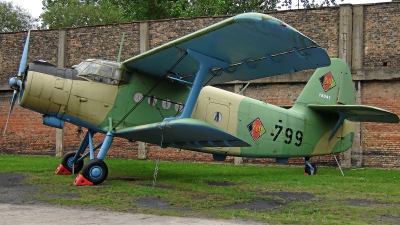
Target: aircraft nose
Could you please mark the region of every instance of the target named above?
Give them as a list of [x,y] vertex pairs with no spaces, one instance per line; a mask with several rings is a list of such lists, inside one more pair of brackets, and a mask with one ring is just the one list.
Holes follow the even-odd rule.
[[9,84],[11,88],[11,89],[15,90],[19,90],[21,87],[22,83],[21,79],[20,81],[17,77],[12,77],[11,79],[10,77]]

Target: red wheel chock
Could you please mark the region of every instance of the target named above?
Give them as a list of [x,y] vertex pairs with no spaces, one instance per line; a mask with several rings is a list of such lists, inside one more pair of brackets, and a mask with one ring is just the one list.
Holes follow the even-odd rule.
[[78,174],[78,175],[74,181],[73,184],[76,186],[93,186],[93,183],[88,180],[80,174]]
[[71,172],[65,168],[61,163],[55,171],[55,174],[62,175],[70,175],[73,173]]

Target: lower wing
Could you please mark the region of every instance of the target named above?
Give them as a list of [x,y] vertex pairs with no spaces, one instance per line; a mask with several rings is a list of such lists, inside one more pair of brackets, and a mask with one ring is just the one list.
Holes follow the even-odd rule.
[[163,147],[188,148],[217,147],[250,147],[249,144],[237,137],[224,131],[217,127],[201,120],[187,118],[155,123],[127,128],[119,130],[115,133],[115,136],[125,138],[129,140],[137,140],[149,143],[157,144]]

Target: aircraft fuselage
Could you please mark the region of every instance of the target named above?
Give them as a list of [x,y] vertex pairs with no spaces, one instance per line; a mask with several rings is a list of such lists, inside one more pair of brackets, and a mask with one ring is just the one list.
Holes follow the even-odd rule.
[[[50,65],[32,63],[26,78],[24,90],[19,102],[21,106],[38,112],[55,119],[86,127],[94,131],[104,133],[113,129],[120,129],[153,123],[160,122],[165,118],[173,117],[179,114],[190,90],[187,86],[167,79],[160,82],[160,78],[135,72],[129,74],[129,82],[122,83],[122,81],[90,76],[78,76],[78,71],[73,69],[60,69]],[[208,152],[213,154],[255,157],[271,157],[284,160],[290,157],[320,155],[342,152],[350,148],[354,136],[352,123],[348,121],[344,123],[331,141],[327,141],[337,119],[330,115],[318,114],[307,108],[297,105],[290,110],[206,85],[201,91],[191,117],[200,120],[207,122],[249,143],[252,147],[239,147],[201,148],[194,146],[185,148],[192,150]]]

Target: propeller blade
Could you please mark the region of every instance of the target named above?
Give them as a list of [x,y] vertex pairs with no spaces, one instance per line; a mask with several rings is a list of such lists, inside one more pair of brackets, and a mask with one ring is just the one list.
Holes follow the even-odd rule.
[[16,100],[18,95],[18,92],[15,90],[14,90],[11,103],[10,108],[7,119],[5,127],[3,133],[3,135],[5,135],[9,120],[10,116]]
[[20,63],[19,71],[18,74],[21,75],[25,70],[27,62],[28,57],[29,43],[30,35],[30,31],[28,31],[28,33],[25,44],[23,52]]

